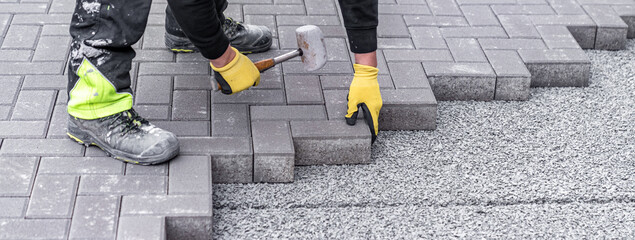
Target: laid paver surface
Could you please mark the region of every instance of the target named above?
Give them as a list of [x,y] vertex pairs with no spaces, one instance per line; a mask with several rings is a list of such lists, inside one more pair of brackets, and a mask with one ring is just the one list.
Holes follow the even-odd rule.
[[[0,0],[0,239],[156,238],[187,239],[195,237],[257,238],[288,237],[307,238],[362,237],[501,237],[593,236],[593,232],[610,236],[633,236],[633,165],[627,162],[633,158],[633,54],[635,31],[635,0],[379,0],[379,81],[384,101],[378,142],[371,147],[369,130],[362,120],[354,128],[345,125],[346,95],[354,71],[336,1],[298,0],[231,1],[225,15],[247,23],[268,25],[274,33],[274,46],[266,53],[248,55],[254,61],[274,56],[296,48],[294,29],[305,24],[318,25],[325,34],[329,63],[317,72],[305,73],[298,58],[264,72],[259,87],[231,96],[212,91],[210,64],[198,54],[173,54],[165,49],[163,41],[164,1],[154,1],[144,38],[134,46],[137,52],[131,73],[135,95],[135,109],[154,123],[179,135],[182,155],[167,164],[148,167],[127,164],[110,159],[96,147],[86,148],[66,138],[66,65],[70,40],[68,28],[75,0]],[[587,87],[534,90],[529,87]],[[582,49],[626,50],[589,52]],[[392,132],[387,130],[437,130]],[[350,164],[325,167],[321,164]],[[592,215],[601,220],[591,222]]]

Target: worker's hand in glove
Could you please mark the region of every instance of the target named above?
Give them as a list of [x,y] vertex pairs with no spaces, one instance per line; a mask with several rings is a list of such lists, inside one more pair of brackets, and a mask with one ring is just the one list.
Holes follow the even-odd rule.
[[349,89],[348,98],[348,109],[346,119],[347,124],[351,125],[355,125],[357,118],[359,108],[361,108],[364,113],[364,117],[370,129],[372,136],[372,143],[376,140],[377,135],[379,131],[378,126],[378,117],[383,103],[380,92],[377,77],[378,73],[378,69],[374,67],[358,64],[354,64],[355,74]]
[[247,89],[252,86],[257,86],[260,81],[260,73],[252,61],[233,47],[230,49],[235,52],[235,57],[229,63],[222,67],[218,68],[210,63],[211,67],[216,73],[215,78],[221,89],[224,94],[233,94]]

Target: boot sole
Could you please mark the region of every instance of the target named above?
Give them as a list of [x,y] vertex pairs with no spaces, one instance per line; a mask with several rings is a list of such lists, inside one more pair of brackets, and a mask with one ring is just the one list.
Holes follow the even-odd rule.
[[107,147],[108,145],[99,140],[88,133],[84,132],[72,132],[70,127],[67,135],[78,143],[87,147],[92,146],[96,146],[105,152],[108,156],[121,161],[138,165],[154,165],[163,163],[168,161],[172,159],[178,155],[180,148],[178,145],[172,149],[168,149],[159,155],[152,156],[140,158],[133,155],[113,148]]

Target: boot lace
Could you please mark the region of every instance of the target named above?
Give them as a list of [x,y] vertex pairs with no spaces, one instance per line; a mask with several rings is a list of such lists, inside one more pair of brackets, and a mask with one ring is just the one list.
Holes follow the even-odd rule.
[[121,127],[121,136],[124,136],[129,133],[136,133],[142,131],[140,127],[145,124],[148,124],[149,122],[138,114],[134,109],[130,109],[130,110],[119,113],[100,119],[101,122],[108,121],[109,130],[112,130]]
[[238,33],[240,31],[244,29],[244,27],[241,22],[235,21],[231,18],[227,18],[226,17],[225,22],[223,25],[223,29],[226,35],[230,37],[232,37]]

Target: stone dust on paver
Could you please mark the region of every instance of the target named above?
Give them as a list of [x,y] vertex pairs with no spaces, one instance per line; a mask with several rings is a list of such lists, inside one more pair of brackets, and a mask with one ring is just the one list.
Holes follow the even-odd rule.
[[[391,150],[371,145],[367,126],[360,120],[355,128],[345,125],[346,96],[353,72],[350,54],[336,1],[301,0],[295,1],[232,1],[225,14],[236,20],[269,26],[274,34],[274,45],[269,52],[249,56],[253,61],[275,56],[296,48],[294,29],[305,24],[318,25],[325,34],[329,63],[317,72],[306,73],[297,59],[263,72],[261,85],[231,97],[212,91],[209,63],[198,54],[172,54],[163,44],[165,1],[154,1],[144,38],[134,46],[137,53],[131,72],[135,94],[135,109],[158,126],[177,133],[181,144],[181,156],[167,164],[149,167],[131,165],[112,160],[97,148],[79,145],[66,138],[66,70],[70,40],[68,28],[75,1],[63,0],[36,1],[2,0],[0,5],[0,177],[0,239],[12,238],[33,239],[39,238],[60,239],[94,238],[117,239],[140,235],[150,239],[211,236],[212,228],[212,206],[244,206],[240,199],[212,199],[212,183],[292,182],[299,176],[305,179],[325,177],[333,181],[342,180],[336,170],[356,171],[355,164],[329,168],[323,166],[295,167],[305,165],[374,163],[371,153],[382,155]],[[380,119],[380,130],[433,130],[444,121],[453,121],[436,114],[450,113],[437,109],[437,101],[454,100],[531,100],[531,87],[587,87],[592,75],[591,61],[582,49],[617,50],[626,48],[627,38],[635,38],[635,0],[381,0],[379,7],[379,82],[384,103]],[[351,195],[333,199],[337,206],[353,206],[366,202]],[[273,197],[285,198],[278,186],[298,186],[294,184],[250,184],[246,186],[269,186]],[[512,209],[498,210],[490,224],[500,224]],[[572,217],[577,211],[542,205],[545,211],[559,211]],[[346,214],[334,218],[361,220],[353,209]],[[476,231],[456,232],[455,237],[482,236]],[[441,214],[451,210],[420,209],[421,214]],[[303,169],[323,168],[324,174],[312,176]],[[408,218],[402,218],[403,225],[395,225],[393,231],[408,229]],[[404,174],[396,171],[381,174],[399,180]],[[471,142],[466,151],[478,151],[482,143]],[[370,230],[359,235],[392,236]],[[452,197],[439,194],[434,201],[444,202]],[[281,203],[276,200],[259,199],[263,205]],[[324,185],[304,190],[310,195]],[[448,181],[445,186],[461,186],[460,182]],[[230,184],[219,187],[223,192],[235,186]],[[337,232],[324,235],[299,235],[303,237],[324,237]],[[364,177],[371,183],[375,176],[370,174]],[[407,145],[399,150],[415,151]],[[405,164],[405,173],[414,171]],[[473,223],[458,221],[459,226]],[[476,102],[462,102],[468,107]],[[459,219],[464,213],[453,213]],[[550,230],[547,224],[539,229]],[[430,226],[419,230],[432,231]],[[520,229],[532,227],[520,224]]]

